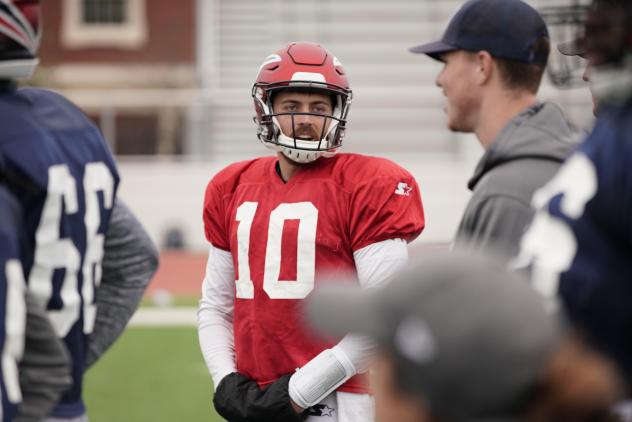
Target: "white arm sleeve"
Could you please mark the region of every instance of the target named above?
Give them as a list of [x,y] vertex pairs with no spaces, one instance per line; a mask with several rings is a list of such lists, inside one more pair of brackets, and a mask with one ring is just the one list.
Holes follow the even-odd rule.
[[366,289],[384,286],[400,271],[404,269],[408,263],[408,250],[406,241],[402,239],[391,239],[369,245],[359,250],[354,253],[354,258],[359,281],[362,288]]
[[233,316],[235,279],[233,261],[231,253],[211,246],[204,279],[202,285],[202,297],[199,304],[198,315],[198,332],[201,351],[216,388],[225,376],[236,371],[234,345]]
[[[289,394],[293,402],[303,408],[313,406],[354,375],[368,370],[369,361],[374,349],[374,343],[367,338],[354,334],[348,334],[335,346],[322,352],[292,375],[289,385]],[[359,282],[363,289],[380,287],[386,285],[398,271],[404,268],[408,261],[407,243],[402,239],[392,239],[370,245],[355,252],[354,256]]]
[[[408,263],[408,252],[406,240],[401,239],[392,239],[373,244],[354,252],[354,258],[359,281],[362,288],[367,289],[382,287],[389,283],[397,273],[405,268]],[[368,370],[370,358],[374,350],[374,344],[368,338],[355,334],[348,334],[337,345],[353,364],[357,373],[362,373]]]

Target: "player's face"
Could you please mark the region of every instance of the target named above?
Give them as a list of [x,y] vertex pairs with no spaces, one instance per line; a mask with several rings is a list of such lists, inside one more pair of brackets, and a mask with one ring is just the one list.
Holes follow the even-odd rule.
[[431,420],[425,406],[419,401],[402,392],[398,387],[396,376],[390,356],[383,353],[374,358],[371,374],[371,384],[374,388],[375,394],[375,409],[377,422],[389,422],[393,421],[404,422],[423,422]]
[[[297,139],[318,142],[326,133],[332,120],[324,117],[333,113],[333,106],[331,97],[327,94],[313,93],[289,92],[280,92],[274,97],[273,107],[274,113],[288,113],[277,117],[279,124],[284,135]],[[313,113],[311,114],[299,114],[301,113]]]
[[481,95],[478,90],[478,85],[474,79],[477,74],[477,61],[473,58],[472,54],[459,50],[446,53],[441,57],[445,64],[436,81],[436,85],[441,88],[446,99],[444,110],[448,118],[448,126],[450,130],[460,132],[473,132],[476,126],[476,122],[477,110]]

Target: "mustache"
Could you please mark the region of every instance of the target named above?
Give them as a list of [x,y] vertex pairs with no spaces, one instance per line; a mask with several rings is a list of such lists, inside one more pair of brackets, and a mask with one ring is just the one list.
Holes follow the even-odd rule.
[[316,140],[321,138],[320,133],[317,132],[313,126],[309,125],[310,126],[298,126],[300,127],[294,129],[292,133],[292,137],[297,138],[302,138],[306,137],[309,138]]

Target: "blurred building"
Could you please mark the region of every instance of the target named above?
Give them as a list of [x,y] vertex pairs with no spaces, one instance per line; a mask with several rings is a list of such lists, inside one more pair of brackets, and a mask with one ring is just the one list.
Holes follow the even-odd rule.
[[182,154],[185,136],[187,111],[197,84],[196,61],[197,33],[196,35],[196,0],[48,0],[44,4],[44,34],[41,47],[41,65],[35,79],[36,83],[59,90],[76,102],[101,128],[116,154],[127,155]]

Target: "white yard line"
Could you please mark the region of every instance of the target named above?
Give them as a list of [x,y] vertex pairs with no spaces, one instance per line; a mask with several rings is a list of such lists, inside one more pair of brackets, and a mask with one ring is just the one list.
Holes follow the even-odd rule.
[[129,325],[136,326],[195,326],[197,323],[197,308],[192,307],[184,308],[142,308],[138,309],[131,319]]

